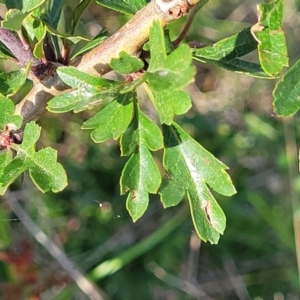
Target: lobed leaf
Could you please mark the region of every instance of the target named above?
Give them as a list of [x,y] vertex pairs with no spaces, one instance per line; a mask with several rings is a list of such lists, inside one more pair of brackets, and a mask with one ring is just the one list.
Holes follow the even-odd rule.
[[128,94],[120,95],[113,101],[111,102],[103,109],[90,119],[84,122],[81,129],[94,129],[91,134],[93,141],[98,143],[103,142],[111,138],[118,139],[124,132],[127,128],[132,118],[133,110],[133,102],[132,93]]
[[8,123],[12,123],[16,125],[17,127],[21,127],[22,123],[22,118],[20,115],[16,115],[14,114],[15,110],[15,106],[14,102],[10,99],[5,97],[2,95],[0,95],[0,105],[1,109],[0,118],[0,130],[4,129],[4,128]]
[[277,84],[273,92],[274,100],[273,104],[275,113],[279,116],[289,116],[295,114],[300,108],[300,60],[298,60],[283,76],[281,80]]
[[62,166],[56,162],[57,158],[57,154],[56,150],[50,148],[46,148],[36,152],[35,149],[35,145],[40,135],[40,127],[32,121],[26,125],[22,144],[17,149],[17,155],[4,166],[0,175],[0,191],[2,195],[5,192],[8,186],[18,178],[23,173],[28,170],[31,178],[38,188],[43,192],[51,191],[56,192],[61,191],[67,184],[67,179],[66,174]]
[[286,44],[285,37],[281,27],[283,11],[283,0],[275,0],[269,3],[258,5],[259,17],[258,23],[254,25],[251,29],[253,36],[257,39],[258,43],[258,49],[259,59],[262,67],[265,72],[269,75],[274,77],[278,76],[280,72],[284,66],[288,66],[288,60]]
[[191,106],[191,101],[189,96],[181,89],[194,80],[195,70],[194,66],[191,66],[192,55],[191,54],[191,49],[186,45],[181,45],[169,55],[167,57],[163,30],[159,22],[154,21],[150,31],[149,42],[151,55],[151,59],[148,70],[143,77],[149,86],[146,90],[156,109],[160,118],[161,123],[171,124],[175,114],[184,114]]
[[249,76],[268,79],[274,77],[269,75],[264,72],[260,65],[254,63],[239,59],[239,57],[243,56],[255,50],[256,50],[258,43],[253,36],[250,28],[246,28],[240,32],[230,37],[224,39],[218,42],[213,45],[198,49],[193,49],[193,58],[204,63],[212,64],[225,69],[231,71],[244,74]]
[[229,196],[236,193],[229,176],[225,171],[228,168],[194,140],[181,128],[175,122],[171,126],[163,125],[163,129],[165,148],[163,162],[167,174],[164,178],[162,185],[159,191],[164,207],[178,205],[186,194],[190,202],[191,212],[195,228],[199,236],[205,241],[209,241],[212,243],[217,243],[220,235],[224,233],[226,221],[224,213],[215,200],[208,188],[207,185],[211,186],[217,192],[224,195]]
[[147,209],[149,201],[149,193],[156,193],[161,183],[161,178],[160,173],[157,166],[154,161],[148,149],[145,144],[141,143],[140,142],[138,151],[133,154],[132,155],[126,164],[123,170],[121,178],[121,193],[123,194],[129,192],[126,202],[126,206],[134,222],[141,217]]
[[42,14],[40,9],[36,9],[33,13],[27,16],[24,20],[23,25],[26,29],[27,33],[31,39],[32,41],[36,40],[34,46],[33,53],[36,57],[40,59],[43,57],[44,53],[43,42],[47,32],[46,27],[42,21],[41,20],[41,16]]
[[215,60],[217,61],[222,60],[229,61],[236,58],[247,54],[257,49],[257,42],[254,38],[249,27],[240,32],[230,37],[228,37],[219,41],[213,45],[197,49],[193,49],[193,58],[197,59],[198,58],[202,59]]
[[15,94],[24,84],[26,82],[28,71],[24,69],[19,69],[21,70],[17,70],[9,72],[4,73],[0,73],[0,94],[4,95],[8,95],[10,96]]
[[25,0],[21,1],[6,1],[6,6],[8,10],[5,15],[5,17],[3,21],[2,22],[2,26],[5,28],[10,29],[16,31],[20,30],[24,19],[35,9],[42,5],[45,1],[45,0]]
[[144,65],[143,61],[136,57],[131,56],[125,52],[123,51],[119,54],[119,58],[113,58],[110,63],[110,65],[115,71],[120,73],[123,74],[128,74],[136,72],[140,70],[144,67]]
[[162,124],[167,124],[167,125],[171,124],[173,120],[175,115],[185,114],[191,107],[191,98],[187,92],[179,90],[167,89],[162,91],[155,91],[147,90],[148,94],[156,109],[158,113],[160,120]]
[[114,81],[102,78],[91,76],[72,67],[60,67],[57,71],[61,79],[70,86],[77,89],[63,94],[59,96],[52,98],[48,103],[47,109],[52,112],[61,113],[73,110],[77,112],[93,108],[93,107],[110,101],[116,97],[124,86],[123,82]]
[[135,152],[138,148],[140,143],[144,143],[150,151],[157,151],[163,147],[163,138],[160,130],[155,123],[148,118],[144,114],[141,110],[137,108],[137,111],[130,125],[124,133],[121,138],[120,144],[121,146],[121,155],[127,156]]
[[121,138],[121,151],[122,155],[131,155],[123,170],[120,182],[122,194],[129,192],[127,199],[127,208],[134,221],[135,221],[143,215],[147,208],[149,200],[149,193],[156,193],[161,183],[161,178],[159,170],[150,153],[149,149],[154,151],[162,148],[163,142],[161,133],[158,127],[140,111],[140,110],[136,105],[135,115],[130,125]]

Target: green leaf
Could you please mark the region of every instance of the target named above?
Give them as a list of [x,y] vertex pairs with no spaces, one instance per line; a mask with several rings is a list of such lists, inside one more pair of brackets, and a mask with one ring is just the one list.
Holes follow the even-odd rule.
[[124,85],[124,83],[91,76],[72,67],[60,67],[57,71],[61,79],[70,86],[77,89],[53,98],[49,101],[47,109],[52,112],[61,113],[72,110],[77,112],[92,108],[97,105],[110,101],[117,96]]
[[25,12],[29,12],[42,5],[45,1],[46,0],[14,0],[9,0],[7,1],[6,2],[6,6],[8,9],[15,8],[20,10],[25,13]]
[[32,41],[33,41],[35,45],[33,50],[33,54],[38,58],[41,59],[44,55],[44,53],[43,42],[47,32],[46,27],[42,21],[41,20],[41,11],[38,7],[33,13],[33,14],[28,15],[24,20],[23,25],[26,29],[27,33]]
[[10,29],[16,31],[20,30],[22,25],[23,20],[25,19],[30,12],[42,5],[45,1],[46,0],[24,0],[22,1],[7,1],[6,3],[8,10],[5,16],[5,18],[2,22],[2,26],[5,28]]
[[92,1],[93,0],[82,0],[76,7],[74,11],[74,14],[72,22],[72,28],[71,33],[74,34],[74,32],[75,32],[79,22],[82,16],[82,15],[85,11]]
[[161,178],[160,173],[157,166],[154,161],[147,147],[141,142],[138,152],[134,153],[130,158],[126,164],[123,170],[121,178],[121,193],[123,194],[129,192],[126,203],[127,210],[128,210],[134,222],[140,218],[144,213],[148,207],[149,199],[149,193],[156,193],[161,183]]
[[57,158],[57,151],[48,147],[36,152],[35,151],[35,145],[40,135],[41,128],[33,122],[31,122],[26,125],[22,144],[17,147],[17,154],[3,169],[0,178],[1,193],[3,194],[9,185],[13,182],[23,173],[28,170],[31,178],[38,188],[43,192],[51,191],[56,192],[61,191],[67,184],[67,179],[66,174],[62,166],[56,162]]
[[17,31],[21,29],[22,23],[23,21],[29,13],[24,13],[21,11],[17,9],[9,9],[5,15],[5,19],[1,22],[3,27],[12,30]]
[[58,23],[60,18],[62,9],[65,4],[65,1],[57,0],[46,1],[46,11],[44,17],[47,21],[53,28],[57,28]]
[[72,54],[71,59],[72,60],[78,56],[83,54],[97,46],[103,42],[107,36],[107,32],[108,31],[104,30],[100,32],[93,40],[88,42],[85,46],[81,47],[79,50]]
[[146,0],[97,0],[96,2],[101,5],[110,9],[112,9],[122,13],[131,15],[135,14],[135,13],[146,5]]
[[175,114],[184,114],[191,106],[191,101],[188,94],[181,90],[186,85],[194,80],[195,70],[194,66],[191,66],[191,62],[192,58],[191,53],[191,49],[186,45],[181,45],[169,55],[167,57],[163,29],[158,21],[154,21],[150,31],[149,42],[151,55],[151,59],[148,70],[143,77],[149,86],[145,88],[148,94],[158,112],[161,123],[171,124]]
[[43,22],[46,27],[48,32],[53,35],[62,38],[66,39],[70,41],[75,44],[83,40],[84,41],[88,41],[92,38],[91,37],[87,35],[71,34],[67,33],[63,33],[59,31],[54,28],[48,23],[45,21],[43,21]]
[[236,58],[247,54],[257,49],[257,42],[252,35],[250,28],[246,28],[240,32],[230,37],[221,40],[213,45],[197,49],[193,49],[193,57],[197,59],[198,58],[203,59],[214,60],[218,61],[223,59],[229,61]]
[[229,196],[236,193],[229,176],[225,171],[228,168],[194,140],[181,128],[173,122],[172,126],[163,125],[163,129],[165,148],[163,163],[166,170],[167,174],[164,178],[162,185],[159,191],[164,206],[169,207],[179,204],[185,195],[187,194],[190,204],[192,217],[196,231],[202,240],[217,243],[221,234],[223,234],[226,224],[225,215],[208,188],[207,184],[217,192],[224,195]]
[[3,95],[13,95],[23,86],[26,81],[27,77],[27,70],[21,69],[20,70],[16,70],[11,72],[5,73],[0,73],[0,93]]
[[204,63],[205,63],[217,66],[232,72],[240,73],[246,75],[257,78],[268,79],[274,79],[274,77],[269,75],[265,73],[259,64],[254,63],[239,59],[238,58],[229,60],[223,59],[219,60],[219,61],[196,57],[195,59]]
[[[12,158],[12,151],[4,151],[0,152],[0,178],[1,178],[4,168],[11,162]],[[2,195],[6,192],[7,188],[8,187],[2,187],[0,183],[0,195]]]
[[13,101],[12,100],[1,95],[0,96],[0,105],[1,109],[0,118],[0,130],[4,129],[4,128],[8,123],[12,123],[16,125],[17,128],[21,127],[22,123],[22,117],[19,115],[15,115],[14,113],[15,109],[15,105]]
[[281,80],[277,84],[273,92],[274,100],[273,104],[275,113],[279,116],[287,116],[295,114],[300,108],[300,60],[298,60],[283,76]]
[[119,58],[113,58],[110,64],[110,65],[115,71],[120,73],[123,74],[128,74],[136,72],[140,70],[144,67],[144,65],[143,61],[136,57],[131,56],[125,52],[123,51],[119,53]]
[[168,89],[159,92],[146,89],[148,94],[156,109],[158,113],[160,120],[162,124],[171,124],[175,115],[185,114],[191,107],[191,100],[190,96],[186,92],[179,90]]
[[220,67],[225,69],[231,71],[244,74],[250,76],[261,78],[274,78],[263,71],[260,65],[250,62],[243,60],[237,58],[243,56],[255,50],[256,50],[258,43],[254,38],[249,27],[236,34],[230,37],[224,39],[218,42],[213,45],[198,49],[193,49],[193,58],[199,61]]
[[121,138],[121,153],[123,156],[127,156],[135,152],[139,146],[139,143],[143,143],[146,144],[147,148],[153,151],[157,151],[163,147],[163,138],[160,130],[154,122],[144,115],[139,108],[136,114],[130,125]]
[[[195,70],[194,66],[191,66],[191,50],[188,45],[182,44],[174,51],[162,61],[160,62],[160,66],[155,67],[150,63],[149,69],[147,71],[146,75],[146,80],[149,85],[151,89],[158,91],[169,89],[180,89],[188,84],[194,80]],[[151,56],[156,54],[151,52]]]
[[123,135],[121,139],[121,149],[122,155],[127,155],[132,154],[125,166],[122,173],[121,180],[121,193],[123,194],[129,192],[127,199],[127,208],[134,221],[138,219],[143,215],[147,208],[149,200],[149,196],[148,193],[156,193],[161,183],[161,178],[159,170],[148,149],[154,151],[160,149],[163,145],[162,136],[159,128],[136,107],[136,113],[132,122],[127,130]]
[[133,104],[132,93],[129,94],[121,95],[116,99],[110,103],[93,117],[87,121],[82,124],[82,129],[94,129],[91,134],[93,141],[97,143],[103,142],[111,138],[118,139],[124,132],[127,128],[132,118],[133,110]]
[[284,66],[288,66],[288,60],[286,44],[284,33],[281,28],[282,19],[283,11],[283,0],[275,0],[271,2],[266,4],[262,4],[258,6],[259,16],[258,24],[253,25],[251,29],[253,36],[257,39],[258,43],[258,49],[259,59],[262,67],[265,72],[271,76],[276,77],[280,72]]
[[0,59],[7,60],[15,60],[15,58],[13,54],[8,50],[4,44],[0,44]]
[[150,71],[159,69],[163,64],[163,63],[167,56],[166,51],[166,47],[163,28],[162,27],[158,21],[154,21],[152,27],[150,28],[149,41],[149,45],[151,54],[151,58],[148,69]]

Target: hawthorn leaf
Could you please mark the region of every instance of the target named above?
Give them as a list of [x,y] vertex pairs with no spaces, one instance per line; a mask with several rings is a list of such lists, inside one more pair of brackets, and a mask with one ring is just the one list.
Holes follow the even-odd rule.
[[273,104],[275,113],[279,116],[289,116],[295,114],[300,108],[300,60],[298,60],[283,76],[281,80],[277,84],[273,92],[274,100]]
[[27,16],[24,20],[23,25],[26,29],[27,33],[30,37],[33,42],[36,39],[33,51],[34,56],[40,59],[43,57],[44,53],[44,47],[43,43],[47,32],[46,27],[42,21],[41,20],[42,14],[40,9],[36,9],[33,13]]
[[10,96],[15,94],[24,84],[26,82],[28,71],[24,69],[19,69],[21,70],[15,70],[10,72],[0,73],[0,93],[3,95],[8,95]]
[[22,25],[23,20],[25,19],[30,12],[42,5],[45,1],[46,0],[24,0],[22,1],[6,1],[6,8],[7,6],[8,10],[6,13],[5,18],[2,22],[2,26],[5,28],[10,29],[16,31],[20,30]]
[[123,194],[129,192],[126,202],[126,206],[134,222],[140,218],[144,213],[148,207],[149,199],[149,193],[156,193],[161,183],[161,176],[157,166],[150,152],[145,144],[140,143],[138,151],[134,152],[126,164],[123,170],[121,178],[121,193]]
[[243,60],[236,58],[237,59],[227,60],[223,59],[218,61],[205,59],[201,59],[197,58],[197,60],[206,63],[217,66],[227,70],[230,71],[243,74],[249,76],[257,78],[268,79],[274,79],[274,77],[269,75],[264,72],[260,65],[255,63]]
[[228,61],[247,54],[255,50],[256,50],[258,42],[256,41],[251,33],[251,28],[246,28],[240,32],[230,37],[225,38],[210,46],[202,47],[204,48],[193,49],[193,58],[203,58],[211,60],[219,60],[224,59]]
[[[147,82],[151,89],[158,91],[168,89],[180,89],[192,82],[195,74],[195,68],[191,65],[192,59],[190,46],[182,44],[161,62],[162,65],[156,68],[153,67],[149,68],[146,74]],[[151,55],[155,55],[155,53],[151,53]]]
[[191,107],[191,99],[188,93],[184,91],[180,90],[167,89],[159,92],[147,89],[148,94],[156,109],[158,113],[160,120],[162,124],[171,124],[175,115],[183,114],[188,111]]
[[76,34],[62,33],[50,25],[52,24],[47,21],[49,20],[43,20],[44,25],[45,25],[48,32],[52,35],[60,37],[68,40],[75,44],[83,40],[84,41],[90,41],[91,39],[91,37],[85,33],[83,34],[85,35]]
[[29,12],[42,5],[45,1],[46,0],[24,0],[20,1],[16,0],[6,0],[5,3],[5,4],[8,9],[15,8],[20,10],[25,13],[25,12]]
[[148,118],[141,111],[136,104],[135,109],[135,115],[130,125],[121,138],[121,155],[131,155],[123,170],[120,182],[122,194],[129,192],[126,204],[128,210],[134,221],[140,218],[146,210],[149,202],[149,193],[156,193],[161,183],[161,176],[157,166],[149,150],[155,151],[163,147],[163,139],[160,129]]
[[135,14],[135,13],[146,5],[146,0],[97,0],[96,3],[113,10],[124,13],[125,14],[131,15]]
[[0,184],[2,195],[9,185],[17,179],[20,175],[26,171],[29,171],[29,174],[36,186],[43,192],[51,191],[56,192],[61,191],[67,184],[67,179],[66,174],[62,166],[57,161],[57,151],[49,147],[43,149],[37,152],[35,150],[35,145],[40,135],[41,128],[33,122],[29,122],[26,126],[24,130],[23,143],[15,147],[17,152],[16,156],[3,168],[0,177]]
[[196,231],[202,240],[217,243],[221,234],[223,234],[226,224],[226,219],[222,210],[214,198],[207,186],[208,185],[217,192],[226,196],[230,196],[236,192],[229,176],[226,172],[227,167],[188,135],[179,125],[173,123],[171,126],[163,125],[163,131],[165,147],[163,161],[163,163],[166,173],[159,191],[163,205],[167,207],[178,205],[186,195],[188,196],[192,217]]
[[253,63],[238,58],[243,56],[257,49],[258,42],[253,36],[250,28],[246,28],[240,32],[230,37],[224,39],[218,42],[213,45],[197,49],[193,49],[193,58],[196,60],[223,68],[227,70],[239,73],[258,78],[273,79],[273,77],[265,73],[259,64]]
[[2,95],[0,95],[0,105],[1,109],[0,118],[0,130],[4,129],[4,128],[8,123],[12,123],[16,125],[17,128],[21,127],[22,123],[22,118],[20,115],[16,115],[14,114],[15,110],[15,106],[14,102],[10,99],[5,97]]
[[60,67],[57,71],[61,79],[70,86],[77,89],[53,98],[48,102],[47,109],[52,112],[61,113],[72,110],[76,113],[85,110],[90,109],[98,105],[109,102],[117,96],[125,83],[92,76],[80,71],[73,67]]
[[186,85],[194,80],[195,70],[194,66],[191,66],[192,57],[191,49],[186,45],[181,45],[167,56],[164,34],[162,27],[158,21],[154,21],[150,30],[149,43],[151,55],[151,60],[147,71],[144,76],[148,86],[146,90],[158,113],[161,123],[171,124],[175,114],[184,114],[191,106],[191,101],[189,95],[182,90]]
[[119,138],[122,133],[126,130],[132,118],[133,110],[133,101],[132,92],[124,95],[119,95],[116,99],[111,102],[103,109],[90,119],[84,122],[81,128],[84,129],[94,129],[91,134],[92,140],[97,143],[103,142],[111,138],[115,139],[115,140]]
[[30,12],[24,13],[17,9],[10,9],[6,12],[4,20],[1,23],[3,27],[12,30],[17,31],[21,29],[22,23],[23,21],[29,13]]
[[[1,178],[4,168],[11,162],[12,158],[12,151],[4,151],[0,152],[0,178]],[[6,192],[7,188],[8,187],[2,187],[0,183],[0,195],[2,195]]]
[[117,72],[123,74],[128,74],[136,72],[140,70],[144,67],[144,65],[143,61],[136,57],[131,56],[125,52],[123,51],[119,53],[119,58],[113,58],[110,63],[110,66]]
[[141,143],[145,144],[150,151],[157,151],[163,147],[163,139],[161,131],[155,123],[151,120],[138,108],[136,108],[136,112],[134,117],[130,125],[124,133],[121,138],[120,144],[121,146],[121,156],[127,156],[135,152],[138,148]]
[[78,56],[81,55],[94,48],[103,42],[107,36],[108,35],[106,30],[103,30],[92,40],[88,42],[85,46],[81,47],[77,51],[75,50],[70,59],[71,60],[72,60]]
[[270,76],[277,77],[284,66],[288,66],[288,60],[286,42],[284,33],[281,28],[283,12],[283,0],[275,0],[265,4],[258,5],[259,18],[257,23],[253,26],[252,25],[251,31],[253,35],[258,42],[258,49],[259,59],[262,67],[265,72]]
[[7,60],[15,60],[15,58],[13,54],[7,49],[5,45],[1,43],[0,46],[0,59]]
[[59,22],[62,10],[65,4],[65,2],[60,0],[52,0],[50,6],[48,3],[46,11],[43,17],[44,20],[45,18],[50,25],[54,28],[57,28],[57,26]]
[[149,49],[151,53],[151,59],[149,63],[148,71],[155,70],[156,70],[162,67],[163,63],[167,56],[166,51],[166,47],[164,33],[162,26],[160,25],[158,21],[154,21],[150,29],[149,38]]

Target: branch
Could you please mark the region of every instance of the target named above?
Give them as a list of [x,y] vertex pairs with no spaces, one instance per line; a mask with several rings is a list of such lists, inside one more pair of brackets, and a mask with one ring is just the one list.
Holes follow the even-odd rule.
[[[173,20],[180,18],[188,12],[191,7],[197,4],[200,0],[152,0],[149,4],[142,9],[127,23],[113,35],[81,58],[81,60],[74,64],[78,69],[91,75],[102,76],[111,70],[109,64],[112,59],[119,57],[119,52],[124,51],[131,55],[138,55],[143,44],[148,40],[150,28],[154,20],[159,20],[163,27]],[[58,77],[56,72],[49,77],[35,84],[32,89],[17,106],[15,112],[23,117],[23,125],[32,120],[36,120],[46,112],[46,107],[47,103],[50,99],[63,93],[70,88]]]
[[[54,66],[50,63],[45,64],[42,60],[35,58],[31,50],[28,45],[24,45],[19,37],[13,32],[7,29],[3,28],[0,23],[0,40],[10,51],[17,59],[17,60],[24,68],[31,62],[31,72],[30,77],[34,80],[39,80],[39,81],[44,79],[52,74],[54,70]],[[0,22],[2,19],[0,16]]]
[[48,252],[61,266],[66,272],[75,282],[81,291],[91,300],[102,300],[107,299],[103,292],[99,291],[88,278],[84,276],[81,272],[69,259],[66,255],[45,233],[35,224],[31,218],[18,202],[18,200],[8,196],[6,201],[14,213],[27,229],[34,237],[38,243],[42,245]]

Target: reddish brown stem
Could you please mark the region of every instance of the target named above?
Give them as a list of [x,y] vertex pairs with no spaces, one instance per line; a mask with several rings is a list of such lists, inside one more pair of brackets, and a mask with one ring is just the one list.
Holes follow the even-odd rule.
[[175,48],[179,47],[178,46],[182,41],[186,35],[190,27],[197,12],[197,6],[193,7],[190,13],[187,21],[184,28],[181,33],[176,40],[172,42]]
[[31,61],[31,68],[32,74],[30,75],[39,80],[43,79],[47,76],[49,76],[49,72],[52,72],[53,68],[52,64],[45,64],[39,59],[35,58],[30,48],[25,46],[17,35],[13,32],[5,28],[0,25],[0,40],[9,50],[16,58],[19,63],[25,68]]

